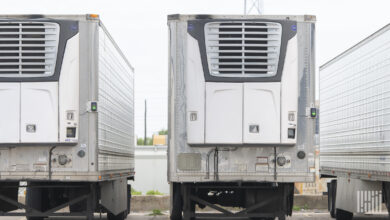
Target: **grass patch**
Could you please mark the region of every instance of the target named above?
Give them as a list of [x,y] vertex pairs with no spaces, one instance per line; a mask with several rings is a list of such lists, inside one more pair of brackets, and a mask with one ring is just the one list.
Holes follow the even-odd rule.
[[155,209],[152,211],[153,212],[148,215],[150,216],[157,216],[164,215],[161,210]]
[[299,206],[295,206],[294,204],[293,209],[293,211],[300,211],[301,209],[301,207]]
[[134,195],[142,195],[142,192],[138,191],[133,188],[131,188],[131,194]]
[[157,190],[150,190],[146,192],[146,195],[163,195],[163,193],[162,193]]
[[305,206],[293,206],[293,211],[295,211],[308,210],[309,208],[307,204],[303,205]]

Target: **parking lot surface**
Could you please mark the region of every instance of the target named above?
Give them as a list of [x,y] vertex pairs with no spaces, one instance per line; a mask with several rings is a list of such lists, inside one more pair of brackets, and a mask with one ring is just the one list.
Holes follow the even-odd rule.
[[[331,220],[329,214],[324,211],[307,211],[305,212],[300,212],[294,213],[292,217],[286,218],[289,220]],[[149,213],[133,213],[128,216],[127,220],[169,220],[169,215],[157,216],[150,216]],[[355,216],[354,220],[384,220],[388,219],[387,213],[382,213],[378,215],[373,215]],[[83,220],[86,218],[72,217],[53,217],[48,220]],[[3,220],[25,220],[25,217],[0,217]],[[95,215],[95,219],[98,220],[100,219],[100,215]],[[106,216],[102,214],[102,220],[106,220]]]

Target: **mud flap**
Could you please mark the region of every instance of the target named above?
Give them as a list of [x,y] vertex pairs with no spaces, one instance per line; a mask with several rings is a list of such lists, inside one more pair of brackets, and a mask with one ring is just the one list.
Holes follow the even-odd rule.
[[127,211],[127,197],[129,196],[127,193],[127,180],[126,178],[122,178],[116,180],[103,182],[101,183],[100,184],[101,205],[105,207],[109,212],[115,215],[117,215],[123,212]]

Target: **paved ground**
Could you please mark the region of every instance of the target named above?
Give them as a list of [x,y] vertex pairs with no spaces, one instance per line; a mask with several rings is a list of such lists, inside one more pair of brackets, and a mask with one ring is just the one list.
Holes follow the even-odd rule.
[[[309,211],[305,212],[298,212],[293,214],[293,217],[288,218],[288,220],[331,220],[331,219],[328,213],[321,211],[320,212],[314,211]],[[128,220],[167,220],[169,219],[167,215],[163,216],[149,216],[148,213],[134,213],[130,215],[129,215],[127,219]],[[358,216],[353,219],[355,220],[384,220],[388,219],[387,215],[384,213],[380,215],[364,216]],[[59,217],[55,218],[50,218],[50,220],[84,220],[84,218],[72,218]],[[23,217],[0,217],[1,220],[25,220],[25,218]],[[96,215],[94,219],[98,220],[100,219],[98,215]],[[106,218],[103,214],[102,219],[102,220],[106,220]]]

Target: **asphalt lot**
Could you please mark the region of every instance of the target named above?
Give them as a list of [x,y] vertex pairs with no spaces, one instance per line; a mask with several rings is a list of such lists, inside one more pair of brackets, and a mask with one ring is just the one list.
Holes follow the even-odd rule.
[[[300,212],[294,213],[292,217],[287,218],[287,219],[292,220],[330,220],[333,218],[330,218],[329,214],[323,211],[308,211],[304,212]],[[160,216],[151,216],[150,217],[148,213],[132,213],[132,214],[128,216],[127,220],[167,220],[169,219],[168,215]],[[379,215],[373,215],[357,216],[353,219],[355,220],[387,220],[388,216],[384,213]],[[72,217],[58,217],[54,218],[55,217],[49,219],[52,220],[83,220],[86,218]],[[25,217],[1,217],[0,216],[1,220],[25,220]],[[95,215],[95,219],[98,220],[100,219],[100,215]],[[106,220],[106,215],[102,215],[102,220]]]

